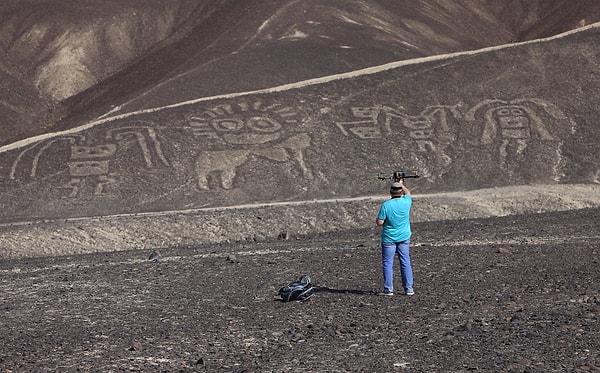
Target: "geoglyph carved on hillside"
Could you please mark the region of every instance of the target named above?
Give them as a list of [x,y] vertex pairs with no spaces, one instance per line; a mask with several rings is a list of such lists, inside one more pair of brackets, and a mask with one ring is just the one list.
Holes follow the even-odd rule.
[[[480,140],[483,145],[497,144],[500,166],[505,166],[509,160],[523,160],[525,151],[530,143],[554,141],[563,145],[559,138],[552,135],[548,127],[551,123],[545,124],[544,119],[567,122],[568,118],[563,112],[554,105],[545,101],[537,99],[517,99],[512,101],[496,100],[485,100],[476,105],[467,112],[465,116],[466,120],[476,125],[483,120],[483,130]],[[572,133],[575,126],[570,126]],[[558,152],[557,157],[561,155]]]
[[[575,124],[555,105],[540,99],[503,100],[491,99],[482,101],[463,111],[461,105],[431,105],[414,116],[401,107],[379,106],[358,106],[349,108],[349,117],[334,123],[343,136],[361,141],[379,141],[388,139],[401,150],[402,161],[419,170],[422,176],[434,183],[458,161],[463,168],[471,167],[471,162],[482,162],[519,177],[526,168],[535,168],[531,178],[546,174],[557,179],[564,163],[561,152],[563,138],[575,131]],[[313,172],[305,161],[305,151],[313,145],[311,135],[305,130],[298,129],[302,124],[295,108],[278,103],[267,103],[258,100],[227,103],[190,112],[185,118],[184,128],[171,126],[170,130],[192,132],[191,143],[200,149],[182,165],[184,173],[193,170],[197,188],[205,191],[213,188],[232,189],[241,168],[256,159],[281,164],[308,180],[314,180]],[[130,166],[148,169],[159,167],[173,167],[164,154],[156,132],[149,124],[135,121],[116,128],[60,136],[35,143],[18,153],[10,172],[10,179],[46,177],[52,172],[56,188],[67,189],[67,197],[102,196],[110,193],[110,187],[122,181],[122,167],[130,167],[113,163],[118,159],[124,159],[129,149],[137,149],[139,164]],[[56,149],[61,149],[57,159],[62,159],[63,165],[52,165],[43,157]],[[41,164],[50,169],[41,172]]]
[[[413,154],[427,153],[434,158],[429,165],[420,163],[418,155],[409,160],[413,166],[428,170],[422,175],[435,179],[437,173],[431,167],[438,169],[447,167],[454,162],[453,155],[446,150],[451,147],[462,150],[474,145],[494,147],[497,154],[496,164],[514,174],[516,167],[528,162],[526,151],[531,144],[536,146],[535,152],[542,154],[527,154],[535,161],[541,162],[556,179],[560,175],[562,136],[575,132],[575,125],[558,107],[544,100],[532,98],[507,101],[490,99],[482,101],[462,114],[458,106],[435,105],[426,107],[419,115],[410,115],[403,110],[384,106],[362,107],[351,107],[350,110],[354,120],[335,122],[343,135],[363,140],[380,139],[391,137],[401,146],[413,149]],[[464,132],[481,134],[475,142],[461,137]],[[554,136],[553,131],[561,133]]]
[[[84,190],[89,190],[93,196],[104,196],[106,186],[117,182],[118,176],[115,172],[111,172],[111,163],[114,159],[120,143],[130,137],[139,147],[139,151],[142,155],[147,168],[152,168],[159,164],[166,166],[171,165],[164,155],[161,145],[153,128],[142,126],[127,126],[106,131],[104,139],[99,140],[79,134],[67,135],[36,143],[19,153],[11,168],[10,179],[16,179],[18,171],[23,169],[28,170],[28,177],[33,178],[37,177],[39,163],[45,153],[49,152],[53,147],[65,142],[69,145],[70,151],[69,160],[65,163],[68,169],[69,181],[58,187],[69,189],[68,198],[81,197]],[[31,159],[31,163],[25,161],[24,158]]]
[[210,190],[209,178],[211,175],[220,177],[220,187],[227,189],[232,188],[238,169],[248,162],[252,157],[259,157],[278,162],[292,162],[301,171],[304,178],[309,179],[313,178],[312,172],[304,162],[304,150],[311,145],[311,137],[306,133],[289,133],[287,126],[298,124],[297,114],[293,108],[279,104],[264,105],[260,100],[251,103],[243,102],[232,104],[224,104],[197,114],[191,115],[188,119],[189,128],[197,139],[201,140],[203,144],[209,144],[198,155],[195,162],[195,171],[198,187],[202,190]]
[[398,140],[399,146],[408,149],[414,149],[414,153],[429,153],[435,157],[435,164],[427,165],[420,161],[419,157],[415,156],[409,161],[413,167],[418,167],[421,171],[421,175],[427,177],[435,179],[437,173],[452,163],[452,157],[448,154],[447,149],[457,138],[457,126],[450,123],[460,117],[457,106],[430,106],[417,115],[410,115],[402,110],[386,106],[364,107],[351,107],[351,113],[356,120],[335,123],[344,136],[353,136],[363,140],[380,139],[392,136]]

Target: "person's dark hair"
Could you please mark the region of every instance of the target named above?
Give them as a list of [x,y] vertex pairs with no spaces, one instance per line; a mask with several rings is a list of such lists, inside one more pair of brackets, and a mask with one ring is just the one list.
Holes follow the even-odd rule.
[[392,196],[397,196],[402,195],[403,191],[402,184],[398,183],[393,183],[390,188],[390,192]]

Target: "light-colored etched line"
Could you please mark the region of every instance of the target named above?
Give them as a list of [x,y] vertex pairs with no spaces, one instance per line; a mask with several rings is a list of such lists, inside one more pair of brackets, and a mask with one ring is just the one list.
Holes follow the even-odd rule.
[[[0,227],[21,226],[59,222],[91,221],[116,218],[156,217],[178,215],[186,215],[210,212],[218,212],[276,207],[307,206],[314,204],[323,204],[357,202],[370,203],[381,202],[389,199],[389,195],[373,195],[371,196],[353,197],[329,199],[319,199],[296,201],[283,201],[264,203],[259,203],[214,207],[207,207],[191,209],[148,212],[141,212],[100,216],[57,219],[49,219],[34,221],[2,223]],[[548,193],[549,185],[523,185],[517,186],[489,188],[467,191],[448,192],[425,194],[412,194],[413,198],[416,203],[420,201],[430,201],[438,199],[451,200],[461,199],[475,205],[491,199],[497,200],[499,195],[513,200]],[[600,206],[600,184],[557,184],[552,186],[553,193],[564,197],[568,200],[575,201],[579,198],[588,205]]]
[[[227,255],[234,254],[238,256],[260,256],[298,252],[327,251],[341,250],[338,246],[332,247],[305,247],[289,249],[262,249],[256,250],[232,251],[214,252],[189,255],[179,255],[162,257],[161,261],[175,261],[213,258],[226,257]],[[155,265],[148,260],[136,258],[121,261],[109,262],[104,260],[90,264],[83,264],[80,262],[72,262],[49,267],[37,268],[32,268],[25,271],[13,268],[7,269],[1,269],[0,272],[5,274],[17,272],[36,273],[46,271],[53,271],[57,269],[79,268],[80,269],[103,266],[114,266],[128,264],[140,264]],[[139,251],[146,255],[145,248],[139,248]]]
[[[422,247],[430,247],[439,249],[459,247],[464,248],[475,248],[483,246],[487,247],[491,245],[521,245],[525,239],[532,245],[544,245],[562,243],[573,243],[596,241],[600,238],[597,234],[588,236],[576,236],[570,237],[558,236],[541,238],[537,236],[521,236],[517,239],[510,240],[494,238],[490,239],[468,240],[456,240],[440,242],[436,241],[426,241],[414,242],[415,246]],[[360,250],[350,244],[342,248],[336,245],[325,247],[321,245],[317,246],[297,247],[290,249],[283,248],[273,249],[262,249],[252,250],[212,252],[189,255],[183,255],[163,256],[161,261],[170,262],[215,258],[224,258],[232,254],[239,256],[264,256],[303,252],[325,252],[351,250]],[[0,274],[19,273],[26,273],[31,274],[60,269],[64,270],[72,268],[82,269],[134,264],[145,265],[157,265],[146,259],[134,258],[121,261],[112,262],[103,260],[89,264],[84,264],[78,261],[47,267],[21,269],[16,267],[12,268],[0,269]],[[141,255],[148,255],[148,249],[142,247],[138,249]],[[378,247],[378,241],[374,240],[373,247]],[[103,253],[95,253],[96,256]]]
[[229,206],[200,208],[194,209],[177,210],[150,212],[146,212],[119,214],[90,217],[84,217],[60,219],[47,219],[39,221],[4,223],[0,224],[0,227],[11,226],[32,225],[32,224],[56,222],[70,222],[96,220],[115,218],[142,217],[152,217],[195,214],[205,212],[217,212],[235,210],[240,210],[286,206],[304,206],[313,204],[342,203],[358,201],[361,202],[380,202],[390,198],[388,196],[369,196],[363,197],[342,198],[304,201],[287,201],[263,203],[248,204]]
[[131,117],[131,116],[147,114],[169,109],[186,106],[202,102],[228,98],[236,98],[250,95],[280,92],[309,86],[322,84],[338,80],[353,78],[364,75],[369,75],[401,67],[448,59],[463,56],[472,56],[488,52],[524,45],[546,42],[591,29],[600,28],[600,21],[580,28],[549,37],[524,42],[505,44],[468,51],[458,52],[412,59],[393,62],[377,66],[357,70],[350,72],[320,77],[263,89],[204,97],[180,102],[168,105],[120,114],[92,121],[78,127],[62,131],[35,136],[0,147],[0,153],[26,146],[32,143],[53,137],[76,133],[89,129],[101,124]]

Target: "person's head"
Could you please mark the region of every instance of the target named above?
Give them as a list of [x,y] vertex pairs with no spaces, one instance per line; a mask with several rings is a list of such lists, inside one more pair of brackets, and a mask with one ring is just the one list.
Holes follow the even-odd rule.
[[397,182],[393,182],[390,188],[390,193],[392,197],[399,197],[403,195],[402,183]]

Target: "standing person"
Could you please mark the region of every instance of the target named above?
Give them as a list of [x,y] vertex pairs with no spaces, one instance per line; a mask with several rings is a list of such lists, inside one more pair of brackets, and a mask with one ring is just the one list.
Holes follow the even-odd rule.
[[394,278],[393,271],[395,254],[397,254],[400,264],[402,283],[405,295],[414,295],[413,284],[413,275],[410,254],[410,241],[411,235],[410,216],[410,212],[412,204],[412,199],[410,190],[404,183],[402,178],[392,183],[390,190],[391,198],[384,202],[381,206],[376,219],[376,224],[382,227],[381,237],[383,281],[384,285],[383,292],[378,295],[391,296],[394,294]]

